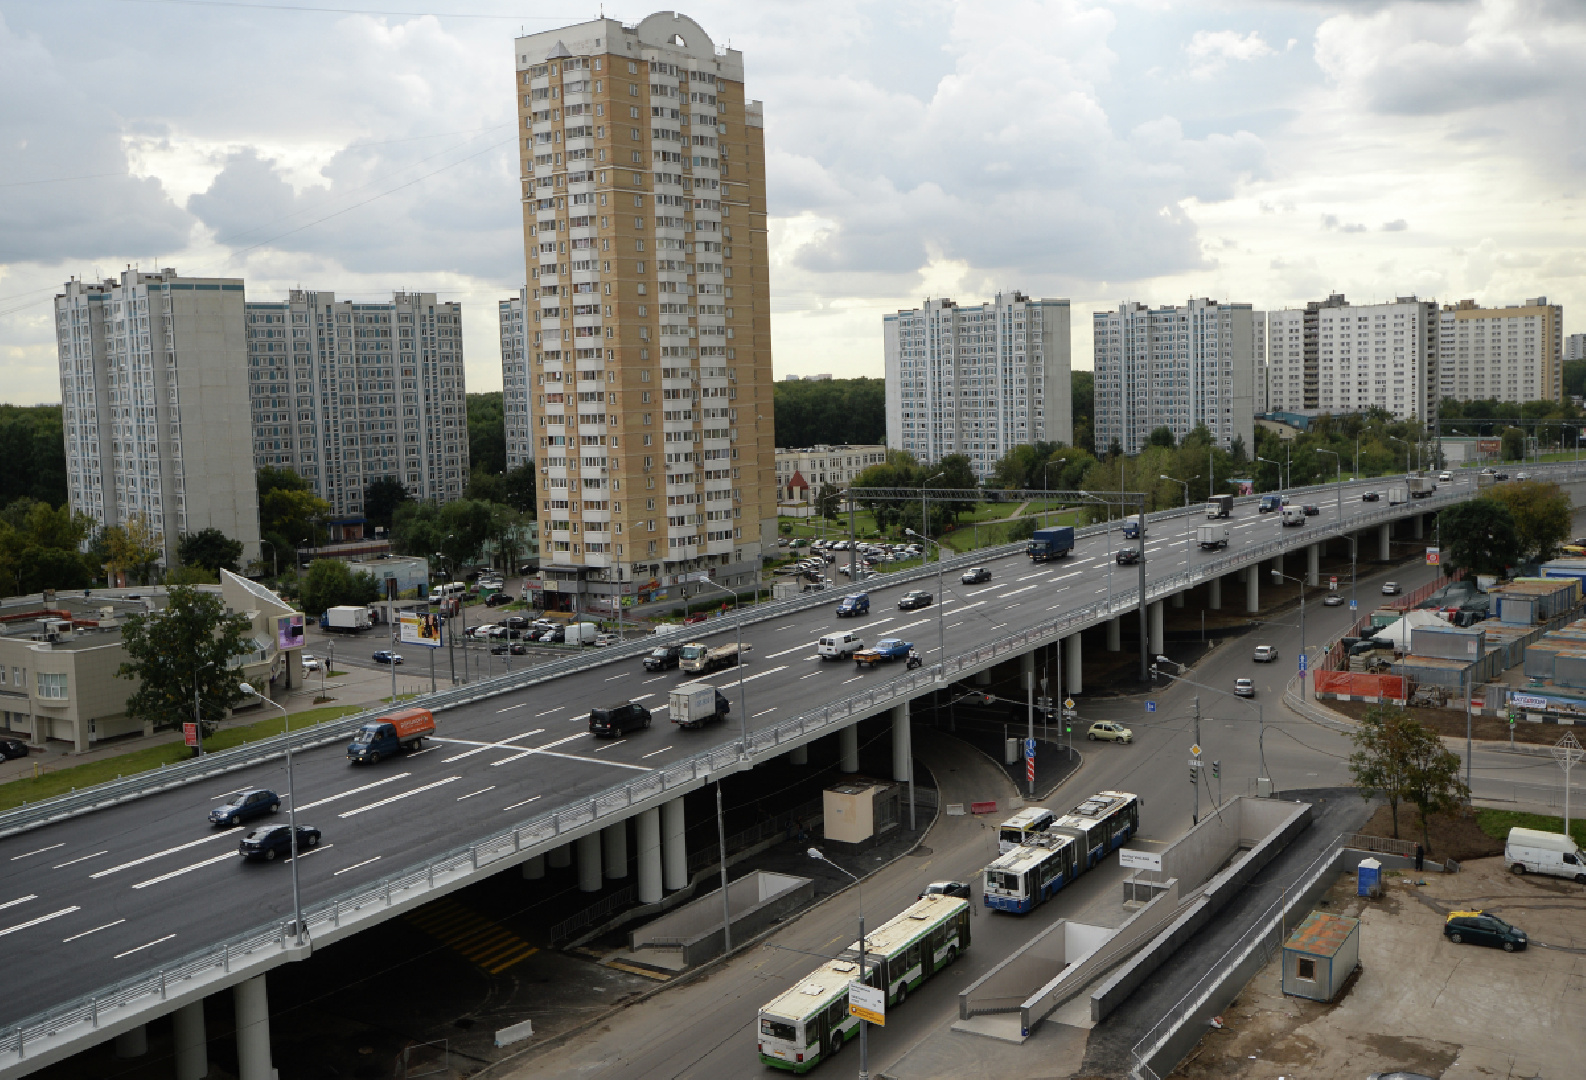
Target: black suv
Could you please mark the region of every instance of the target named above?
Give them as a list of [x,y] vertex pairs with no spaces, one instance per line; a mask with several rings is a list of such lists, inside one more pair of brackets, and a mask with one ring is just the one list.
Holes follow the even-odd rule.
[[655,647],[643,658],[643,665],[646,671],[662,671],[677,668],[679,664],[681,646],[677,645]]
[[[246,859],[260,859],[271,862],[278,857],[291,857],[291,827],[287,824],[272,824],[255,829],[248,833],[239,844],[239,853]],[[297,830],[297,848],[300,853],[317,847],[321,839],[321,832],[311,825],[298,825]]]
[[1141,554],[1138,548],[1132,547],[1120,548],[1117,554],[1116,559],[1118,565],[1134,565],[1140,562]]
[[1527,936],[1523,931],[1499,918],[1480,910],[1451,912],[1446,919],[1443,932],[1448,939],[1456,944],[1466,941],[1476,944],[1499,947],[1509,952],[1527,948]]
[[965,572],[961,577],[961,584],[976,584],[992,580],[992,573],[988,568],[978,567]]
[[14,759],[27,757],[30,751],[28,745],[21,740],[13,738],[0,738],[0,759]]
[[209,816],[210,823],[228,826],[234,826],[257,817],[277,812],[280,807],[280,797],[273,791],[266,789],[255,789],[240,793],[231,801],[210,811]]
[[634,702],[627,702],[612,707],[592,709],[589,722],[589,730],[593,735],[610,737],[625,734],[630,731],[650,728],[651,715],[648,709]]
[[1363,502],[1374,502],[1379,501],[1380,497],[1379,491],[1369,490],[1362,493],[1361,498]]
[[933,601],[932,594],[921,590],[913,590],[903,596],[897,603],[898,610],[916,610],[930,605]]

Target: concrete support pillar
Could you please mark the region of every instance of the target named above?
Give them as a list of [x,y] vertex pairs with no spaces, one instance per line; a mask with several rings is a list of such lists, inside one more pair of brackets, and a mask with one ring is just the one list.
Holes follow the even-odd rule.
[[275,1071],[272,1065],[269,1028],[269,1010],[265,975],[259,975],[233,986],[236,1027],[236,1041],[240,1080],[275,1080]]
[[1259,612],[1260,608],[1259,590],[1260,582],[1259,563],[1255,566],[1246,568],[1246,612],[1253,614]]
[[660,809],[653,808],[644,811],[635,819],[638,869],[638,899],[641,904],[659,903],[663,896],[663,886]]
[[1413,538],[1417,540],[1424,540],[1424,515],[1417,514],[1412,518],[1413,526]]
[[892,768],[894,781],[907,782],[912,776],[912,747],[909,714],[909,706],[906,702],[891,709],[892,732]]
[[601,853],[601,840],[599,832],[593,832],[579,838],[576,842],[577,852],[577,870],[580,890],[588,893],[599,892],[602,886]]
[[689,878],[686,845],[684,800],[680,797],[663,804],[661,825],[662,837],[663,883],[667,890],[683,889],[688,883]]
[[533,856],[522,864],[522,875],[525,880],[540,880],[544,878],[546,873],[546,859],[544,854]]
[[1309,586],[1319,586],[1319,565],[1322,543],[1313,543],[1307,547],[1307,558],[1306,581]]
[[604,860],[604,877],[609,880],[619,880],[627,877],[628,871],[628,858],[627,825],[626,821],[621,821],[606,827],[601,831]]
[[140,1025],[123,1033],[115,1038],[114,1045],[115,1056],[120,1059],[129,1059],[143,1056],[147,1051],[147,1034],[145,1025]]
[[1212,577],[1208,583],[1208,599],[1207,604],[1208,610],[1220,610],[1222,601],[1222,588],[1221,583],[1222,575]]
[[1071,695],[1083,693],[1082,668],[1082,637],[1077,632],[1064,641],[1066,665],[1064,673],[1067,693]]
[[1185,606],[1185,594],[1181,591],[1173,594],[1171,598],[1171,604],[1174,609],[1183,609]]
[[[1284,553],[1280,552],[1272,559],[1273,569],[1277,570],[1279,573],[1283,573],[1285,569],[1284,562]],[[1257,572],[1259,575],[1259,567]]]
[[790,765],[801,766],[808,764],[808,744],[803,744],[794,748],[789,753],[788,758]]
[[571,844],[565,844],[550,850],[547,854],[547,863],[550,868],[557,869],[564,869],[571,866],[573,850]]
[[992,673],[990,669],[975,672],[973,678],[974,684],[981,686],[989,686],[992,681]]
[[1149,633],[1148,652],[1151,657],[1164,653],[1163,608],[1163,602],[1159,600],[1150,604],[1148,610],[1148,619]]
[[1384,562],[1391,560],[1391,523],[1384,523],[1379,528],[1379,551],[1378,560]]
[[1248,582],[1249,575],[1250,571],[1250,567],[1242,567],[1236,571],[1236,578],[1239,583],[1243,584]]
[[840,771],[844,773],[857,773],[859,769],[859,753],[857,724],[853,724],[840,730],[838,734],[839,740]]
[[208,1074],[207,1039],[203,1000],[190,1003],[176,1010],[173,1015],[174,1029],[174,1051],[176,1080],[200,1080]]
[[1121,652],[1121,617],[1114,617],[1106,622],[1106,650],[1110,652]]

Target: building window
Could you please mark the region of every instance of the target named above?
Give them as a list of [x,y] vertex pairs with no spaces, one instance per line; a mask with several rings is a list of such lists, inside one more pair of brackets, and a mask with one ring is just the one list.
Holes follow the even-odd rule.
[[1314,982],[1316,977],[1316,963],[1314,959],[1306,958],[1297,958],[1296,975],[1298,979]]
[[63,673],[59,674],[51,674],[39,672],[37,676],[37,690],[39,698],[46,699],[65,700],[67,696],[67,675]]

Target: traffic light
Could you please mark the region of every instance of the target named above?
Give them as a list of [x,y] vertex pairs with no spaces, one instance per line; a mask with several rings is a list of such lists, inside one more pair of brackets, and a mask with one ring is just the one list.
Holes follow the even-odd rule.
[[1190,771],[1190,780],[1192,785],[1198,784],[1198,778],[1197,776],[1198,770],[1191,766]]
[[1212,774],[1214,778],[1220,778],[1220,761],[1214,760],[1212,763]]

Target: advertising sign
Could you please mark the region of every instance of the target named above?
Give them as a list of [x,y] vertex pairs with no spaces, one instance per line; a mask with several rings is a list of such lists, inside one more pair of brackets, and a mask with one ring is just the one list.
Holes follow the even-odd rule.
[[885,994],[882,989],[851,981],[849,995],[849,1011],[851,1015],[877,1026],[885,1027]]
[[189,722],[182,725],[185,746],[193,747],[198,747],[197,728],[196,723]]
[[409,612],[398,615],[399,639],[403,644],[436,648],[442,647],[444,621],[439,615],[435,614]]
[[1440,549],[1436,547],[1428,547],[1426,550],[1426,565],[1440,565]]
[[1337,591],[1338,587],[1338,578],[1335,576],[1330,576],[1329,581],[1329,591]]
[[1120,866],[1126,869],[1141,869],[1161,872],[1162,868],[1162,857],[1160,853],[1140,851],[1124,848],[1119,850]]
[[304,617],[301,613],[277,617],[277,643],[278,649],[283,650],[302,648],[305,643]]

